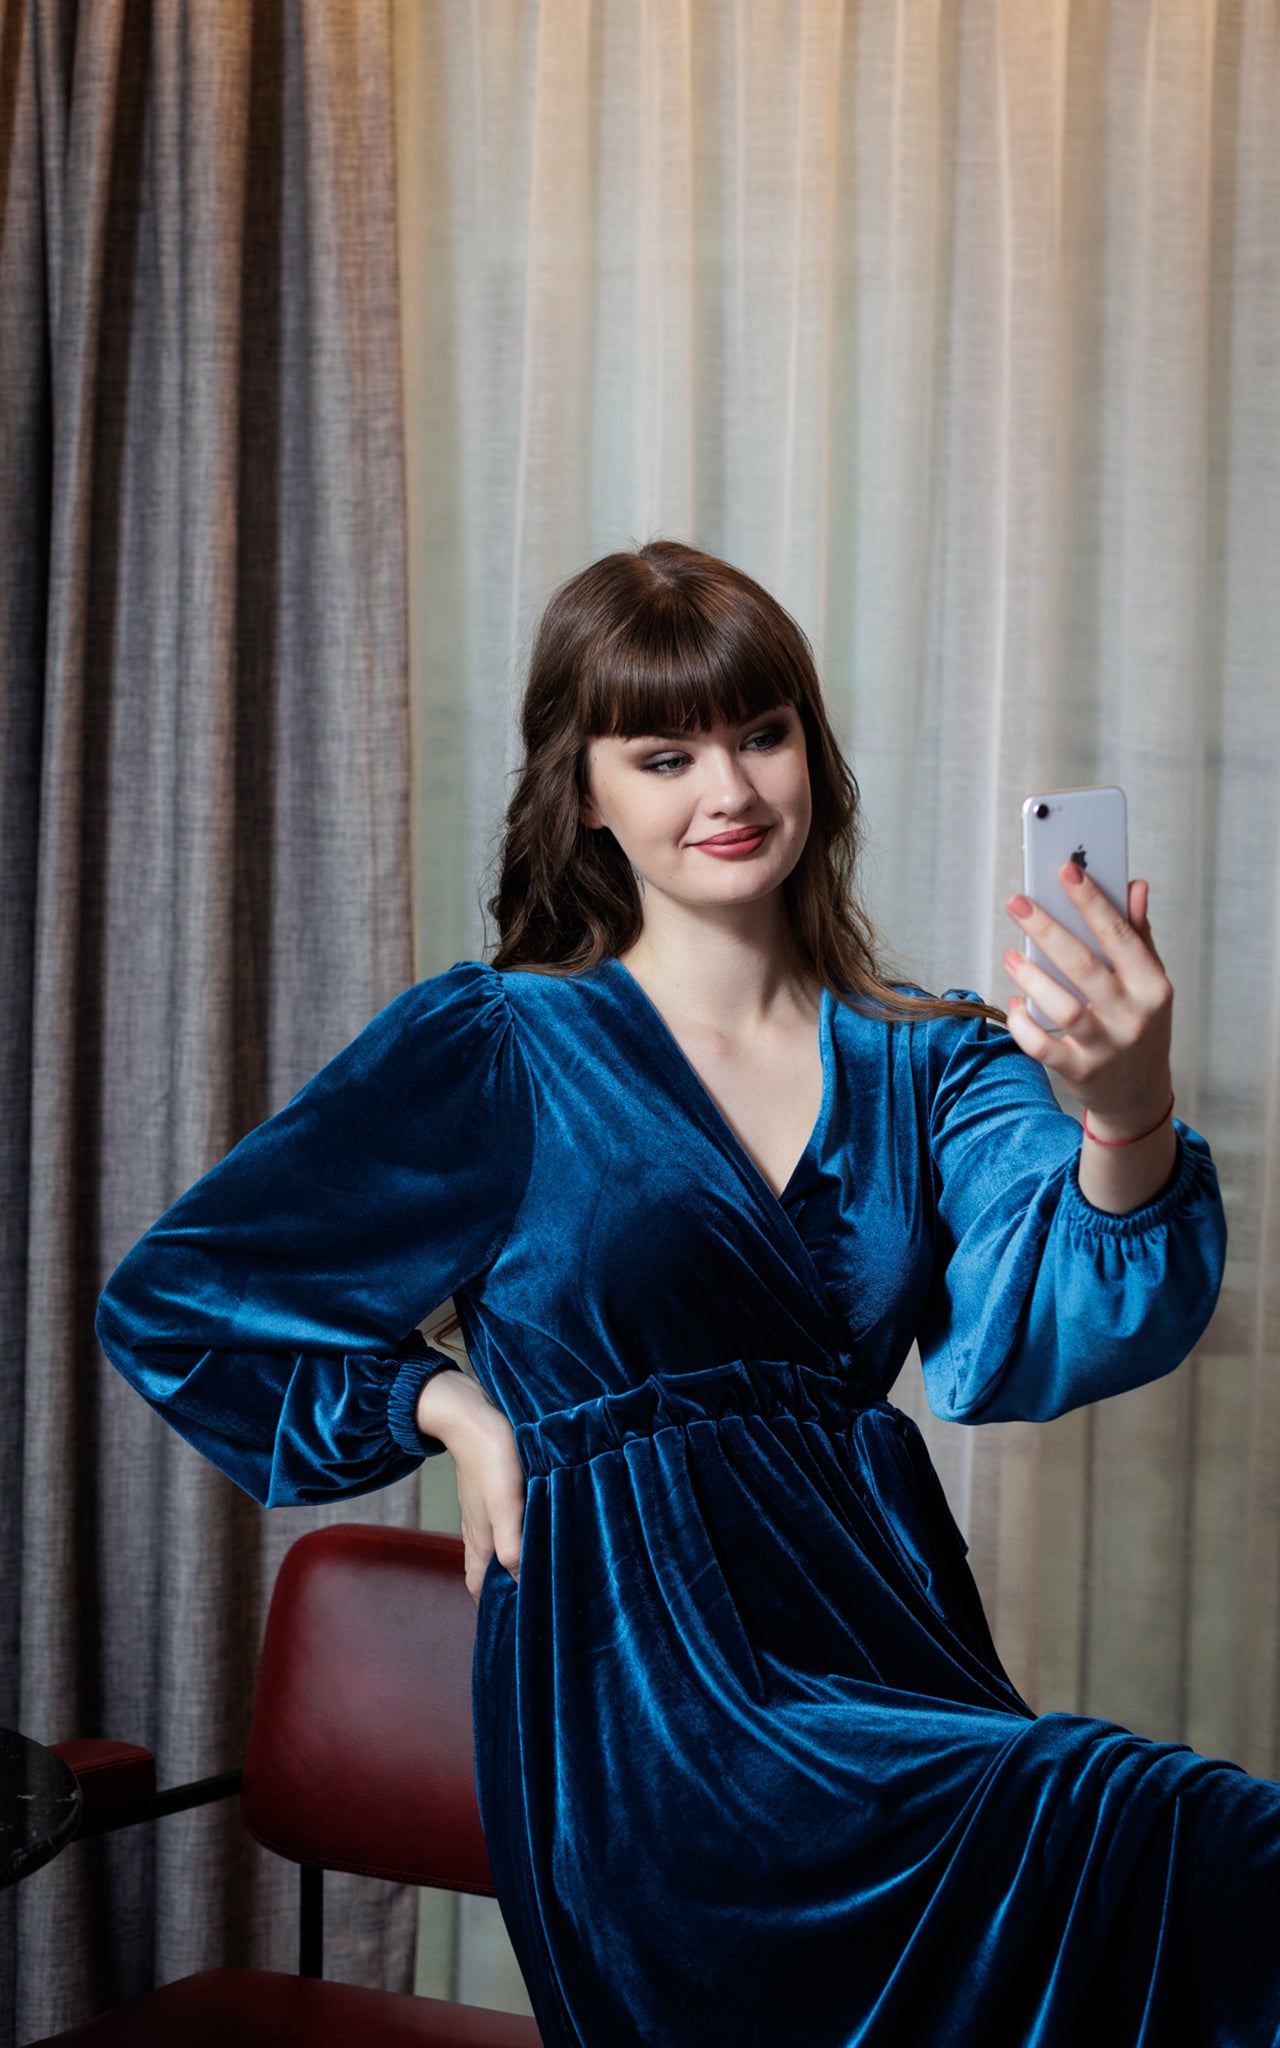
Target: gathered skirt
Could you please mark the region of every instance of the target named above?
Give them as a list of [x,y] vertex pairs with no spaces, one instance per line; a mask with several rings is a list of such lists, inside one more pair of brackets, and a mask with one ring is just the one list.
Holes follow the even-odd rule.
[[1275,2048],[1280,2041],[1280,1784],[1091,1717],[1032,1712],[1000,1667],[958,1531],[920,1433],[906,1415],[823,1371],[786,1361],[737,1360],[708,1370],[664,1374],[516,1429],[528,1485],[519,1585],[494,1560],[481,1595],[475,1667],[477,1785],[498,1895],[547,2048],[707,2048],[935,2048],[1164,2048]]

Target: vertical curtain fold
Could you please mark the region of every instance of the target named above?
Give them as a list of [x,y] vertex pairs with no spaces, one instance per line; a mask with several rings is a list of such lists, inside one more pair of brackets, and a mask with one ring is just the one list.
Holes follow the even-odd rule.
[[[135,0],[9,0],[0,29],[0,526],[9,537],[0,571],[5,745],[0,823],[3,1087],[5,1417],[3,1717],[38,1738],[111,1732],[154,1748],[163,1783],[234,1766],[241,1753],[264,1604],[283,1548],[315,1514],[264,1515],[162,1426],[104,1365],[92,1336],[95,1297],[109,1270],[165,1205],[294,1090],[411,977],[403,484],[389,12],[383,0],[234,0],[215,9]],[[142,1987],[213,1961],[293,1962],[295,1876],[246,1843],[233,1805],[72,1848],[4,1898],[5,2035],[22,2041]],[[353,1980],[404,1987],[411,1981],[412,1896],[336,1881],[331,1902],[332,1967]],[[348,1515],[412,1523],[417,1498],[410,1484],[353,1504]]]

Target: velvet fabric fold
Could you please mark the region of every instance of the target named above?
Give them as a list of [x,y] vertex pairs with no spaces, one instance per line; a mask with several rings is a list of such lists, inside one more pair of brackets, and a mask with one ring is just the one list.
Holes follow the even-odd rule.
[[261,1500],[315,1500],[384,1483],[429,1449],[411,1421],[427,1358],[415,1325],[452,1294],[478,1378],[511,1419],[528,1484],[519,1583],[494,1561],[481,1594],[475,1673],[478,1784],[499,1894],[548,2048],[697,2048],[727,2038],[747,2048],[901,2048],[906,2041],[976,2048],[1168,2042],[1185,2018],[1203,2045],[1272,2048],[1280,2036],[1280,1785],[1093,1719],[1031,1712],[999,1664],[958,1531],[918,1430],[887,1398],[914,1338],[936,1412],[965,1422],[1042,1418],[1173,1371],[1208,1323],[1221,1278],[1226,1228],[1209,1146],[1182,1121],[1171,1180],[1145,1207],[1119,1219],[1092,1209],[1077,1184],[1079,1129],[1008,1034],[978,1018],[902,1024],[823,995],[821,1110],[782,1194],[770,1189],[632,977],[612,960],[586,976],[499,972],[470,961],[405,993],[314,1081],[163,1216],[112,1276],[98,1315],[103,1347],[161,1414]]
[[1000,1667],[955,1526],[916,1425],[887,1402],[862,1403],[830,1375],[787,1361],[744,1361],[666,1377],[550,1415],[518,1432],[529,1483],[520,1585],[491,1570],[482,1594],[475,1695],[482,1805],[518,1951],[549,2044],[723,2040],[750,2044],[1055,2043],[1153,2048],[1174,2040],[1271,2045],[1280,2027],[1280,1984],[1271,1936],[1280,1899],[1280,1787],[1097,1719],[1031,1713]]

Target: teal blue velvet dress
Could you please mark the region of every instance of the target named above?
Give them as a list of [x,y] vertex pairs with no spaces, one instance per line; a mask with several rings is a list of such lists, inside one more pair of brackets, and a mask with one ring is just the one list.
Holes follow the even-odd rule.
[[1221,1282],[1226,1226],[1207,1143],[1180,1121],[1173,1178],[1149,1205],[1121,1217],[1095,1211],[1077,1185],[1078,1125],[1057,1107],[1042,1069],[989,1022],[951,1017],[905,1024],[822,997],[822,1110],[780,1198],[747,1156],[640,987],[617,960],[575,978],[461,964],[398,997],[285,1107],[180,1199],[123,1260],[102,1297],[97,1330],[110,1359],[187,1440],[266,1505],[354,1496],[406,1475],[432,1447],[414,1428],[415,1399],[431,1360],[416,1325],[452,1294],[478,1378],[511,1419],[529,1484],[519,1585],[494,1561],[481,1594],[474,1676],[478,1786],[500,1900],[548,2048],[937,2048],[1272,2046],[1280,2037],[1280,1785],[1098,1719],[1031,1711],[1000,1666],[958,1533],[919,1431],[887,1398],[916,1338],[933,1411],[961,1422],[1048,1418],[1171,1372],[1205,1329]]

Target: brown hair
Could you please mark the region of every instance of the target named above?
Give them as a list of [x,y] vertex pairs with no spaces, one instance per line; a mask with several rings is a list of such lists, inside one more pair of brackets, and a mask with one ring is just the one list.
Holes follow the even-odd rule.
[[859,791],[829,724],[810,644],[798,624],[759,584],[737,568],[679,542],[655,539],[633,552],[611,553],[571,578],[554,593],[537,628],[521,713],[525,758],[507,814],[497,888],[488,905],[500,933],[493,966],[574,974],[627,950],[640,934],[642,915],[636,878],[612,834],[583,824],[587,742],[598,736],[703,730],[715,722],[742,723],[783,704],[794,704],[805,730],[813,819],[802,856],[783,886],[797,958],[804,970],[839,998],[873,1004],[893,1022],[947,1015],[982,1016],[1005,1025],[1005,1012],[985,1003],[912,996],[884,979],[877,965],[878,937],[853,890],[859,843]]

